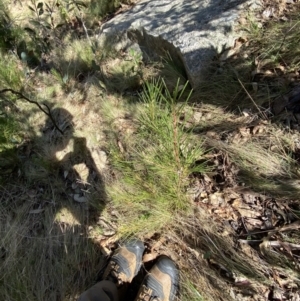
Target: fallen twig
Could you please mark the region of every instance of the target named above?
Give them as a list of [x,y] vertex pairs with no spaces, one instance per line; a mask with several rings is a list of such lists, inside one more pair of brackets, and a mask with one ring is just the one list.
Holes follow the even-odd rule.
[[[7,92],[11,92],[11,93],[16,95],[20,97],[19,98],[23,99],[30,103],[34,104],[45,114],[49,117],[53,124],[56,129],[62,134],[63,134],[63,132],[57,125],[51,113],[51,111],[48,105],[44,104],[42,104],[42,105],[37,102],[30,99],[24,95],[22,93],[9,88],[5,89],[0,90],[0,94],[6,93]],[[46,109],[46,110],[41,106],[43,105]]]
[[261,115],[261,117],[267,120],[267,117],[265,113],[260,110],[260,109],[254,100],[245,87],[239,78],[237,78],[240,84],[246,93],[247,95],[250,99],[258,111]]
[[284,247],[286,249],[288,248],[292,250],[300,250],[300,245],[298,244],[291,243],[278,241],[268,241],[266,242],[268,246],[274,247],[278,247],[280,248]]
[[270,229],[254,232],[250,232],[246,234],[243,234],[239,235],[239,237],[247,235],[255,235],[265,233],[270,233],[283,232],[291,230],[298,230],[300,227],[300,220],[298,220],[294,222],[283,226]]
[[251,245],[254,244],[260,243],[263,241],[261,240],[248,240],[238,239],[238,242],[245,244]]
[[298,220],[294,222],[283,226],[277,229],[278,231],[282,232],[290,230],[296,230],[300,228],[300,220]]
[[260,248],[264,248],[265,249],[269,247],[277,247],[281,248],[283,247],[286,249],[296,250],[300,250],[300,245],[298,244],[291,243],[278,241],[264,240],[243,240],[239,239],[238,241],[241,243],[250,245],[260,243]]

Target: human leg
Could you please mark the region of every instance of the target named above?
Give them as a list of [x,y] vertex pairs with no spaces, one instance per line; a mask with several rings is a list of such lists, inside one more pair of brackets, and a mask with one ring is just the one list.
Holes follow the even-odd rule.
[[86,291],[79,297],[78,301],[118,301],[124,289],[126,284],[130,283],[137,274],[142,264],[142,259],[143,253],[145,248],[143,243],[138,240],[132,240],[119,247],[115,252],[108,264],[103,276],[103,280],[99,282],[95,285]]
[[78,301],[119,301],[118,290],[116,284],[110,281],[106,280],[102,280],[90,288],[86,291],[79,297]]

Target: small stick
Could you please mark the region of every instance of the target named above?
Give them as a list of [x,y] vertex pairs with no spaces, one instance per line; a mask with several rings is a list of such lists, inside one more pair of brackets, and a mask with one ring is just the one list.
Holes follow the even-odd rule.
[[23,99],[30,103],[34,104],[45,114],[49,117],[53,124],[56,129],[63,135],[63,131],[58,127],[51,113],[51,111],[48,105],[44,104],[42,104],[46,109],[46,110],[37,102],[30,99],[24,95],[20,92],[16,91],[12,89],[7,88],[7,89],[0,90],[0,94],[8,92],[12,92],[11,93],[16,95],[20,97],[19,98]]
[[257,109],[260,114],[261,114],[263,118],[267,119],[267,115],[266,117],[265,113],[263,113],[253,99],[243,84],[240,80],[241,79],[237,78],[240,84],[246,93]]

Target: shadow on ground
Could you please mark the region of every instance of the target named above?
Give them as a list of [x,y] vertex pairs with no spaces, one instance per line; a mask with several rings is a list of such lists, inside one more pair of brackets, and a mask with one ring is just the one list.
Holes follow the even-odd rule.
[[53,124],[51,120],[47,120],[41,131],[41,135],[28,142],[18,154],[19,158],[17,169],[13,169],[7,174],[9,178],[4,185],[0,187],[1,237],[0,243],[1,255],[0,263],[3,277],[0,277],[1,295],[8,300],[20,300],[24,294],[28,300],[66,300],[68,296],[73,298],[95,282],[97,274],[105,262],[99,241],[91,239],[92,231],[100,231],[100,233],[93,233],[95,237],[101,237],[101,227],[97,225],[99,217],[107,202],[107,198],[104,180],[91,152],[87,146],[86,137],[74,137],[72,115],[64,108],[55,108],[52,112],[55,121],[64,134],[60,134]]

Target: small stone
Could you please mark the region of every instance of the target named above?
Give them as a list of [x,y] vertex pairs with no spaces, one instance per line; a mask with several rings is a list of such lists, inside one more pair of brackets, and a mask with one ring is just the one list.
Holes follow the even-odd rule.
[[206,136],[212,138],[217,138],[218,136],[218,134],[216,132],[212,131],[208,131],[207,133],[206,131]]
[[263,17],[267,19],[273,16],[274,12],[274,8],[268,8],[264,10],[262,14]]
[[201,191],[200,197],[203,198],[207,198],[207,192],[203,191],[202,193]]
[[77,183],[73,182],[71,186],[74,191],[78,186]]
[[80,194],[74,194],[73,197],[74,201],[81,203],[85,203],[87,200],[85,196],[81,196]]
[[91,152],[91,154],[95,163],[95,164],[100,171],[106,168],[107,162],[107,153],[102,150],[97,149],[93,149]]
[[244,25],[248,23],[247,19],[245,17],[241,17],[239,20],[239,23],[242,25]]
[[210,203],[214,206],[219,206],[224,203],[224,197],[222,193],[215,193],[211,195],[210,194],[209,199]]
[[197,122],[200,122],[203,115],[202,112],[195,112],[193,118],[194,116],[194,120]]
[[112,215],[116,217],[120,217],[120,215],[118,211],[116,210],[112,210],[111,212],[111,216]]

